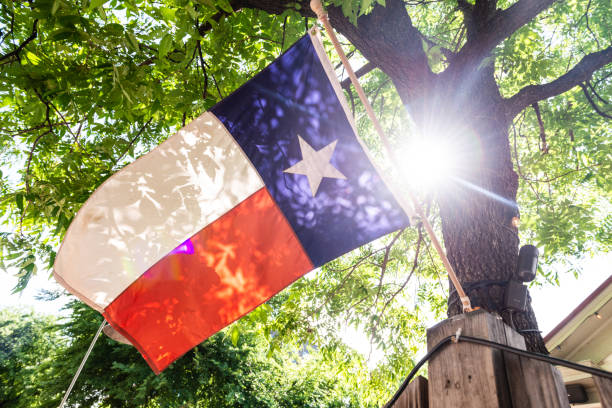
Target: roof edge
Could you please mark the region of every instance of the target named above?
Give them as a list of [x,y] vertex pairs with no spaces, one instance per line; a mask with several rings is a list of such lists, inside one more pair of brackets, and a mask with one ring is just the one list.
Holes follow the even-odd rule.
[[566,317],[546,335],[543,339],[545,343],[549,342],[565,327],[582,312],[600,295],[604,292],[606,288],[612,284],[612,274],[586,298]]

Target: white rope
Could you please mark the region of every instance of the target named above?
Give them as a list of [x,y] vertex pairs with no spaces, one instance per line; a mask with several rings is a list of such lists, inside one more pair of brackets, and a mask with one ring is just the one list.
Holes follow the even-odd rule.
[[103,329],[106,324],[106,320],[103,320],[88,349],[78,369],[73,378],[71,383],[68,388],[59,406],[59,408],[63,407],[75,384],[89,356],[99,336]]

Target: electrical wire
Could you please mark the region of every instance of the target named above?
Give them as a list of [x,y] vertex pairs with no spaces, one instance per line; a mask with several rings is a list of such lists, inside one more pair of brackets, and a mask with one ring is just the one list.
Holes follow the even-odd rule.
[[392,398],[384,406],[384,408],[390,408],[394,405],[423,364],[445,346],[450,343],[466,342],[490,347],[529,358],[569,368],[612,380],[612,372],[607,371],[600,369],[586,366],[569,361],[542,354],[519,349],[514,347],[479,338],[462,335],[458,336],[452,335],[444,338],[438,343],[415,365]]

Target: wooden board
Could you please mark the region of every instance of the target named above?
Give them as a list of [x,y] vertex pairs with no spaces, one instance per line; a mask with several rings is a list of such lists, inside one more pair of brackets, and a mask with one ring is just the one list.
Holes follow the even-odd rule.
[[[429,399],[431,408],[443,408],[455,406],[471,408],[570,408],[562,379],[555,368],[549,364],[540,362],[481,345],[460,342],[447,346],[429,361]],[[446,320],[428,330],[428,349],[430,350],[442,339],[457,332],[461,328],[462,334],[486,339],[524,349],[525,345],[523,337],[507,326],[499,317],[482,311],[456,316]]]
[[597,376],[593,376],[594,381],[599,393],[602,405],[602,408],[612,408],[612,380],[611,380]]
[[422,376],[418,376],[409,384],[396,402],[391,408],[428,408],[429,405],[428,400],[428,380]]

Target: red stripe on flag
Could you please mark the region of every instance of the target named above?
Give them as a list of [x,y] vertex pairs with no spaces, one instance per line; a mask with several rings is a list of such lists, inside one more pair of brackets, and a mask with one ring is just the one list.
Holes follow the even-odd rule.
[[157,374],[190,349],[265,301],[313,268],[312,264],[291,228],[264,187],[217,220],[206,227],[157,263],[132,284],[105,309],[104,315],[108,322],[136,346]]

